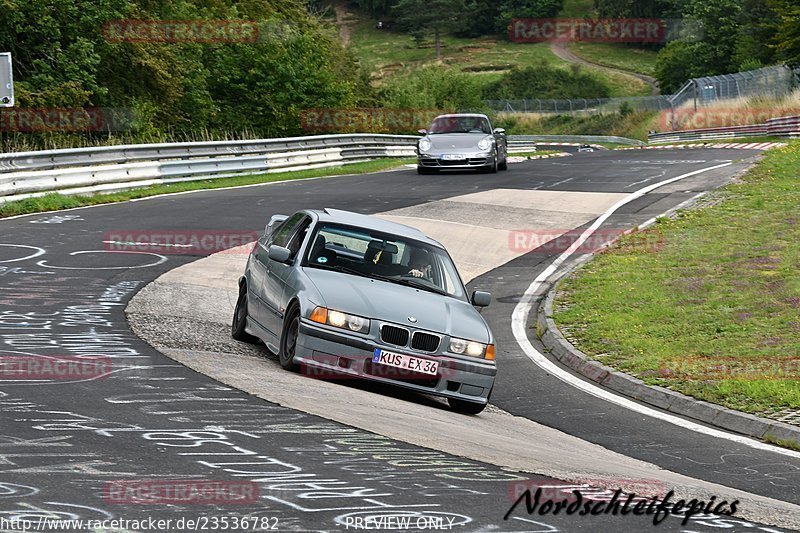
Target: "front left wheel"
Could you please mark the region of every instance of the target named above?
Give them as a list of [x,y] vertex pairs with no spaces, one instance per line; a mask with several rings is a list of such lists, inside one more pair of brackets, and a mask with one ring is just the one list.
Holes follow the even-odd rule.
[[486,399],[486,403],[483,404],[454,398],[448,398],[448,404],[453,411],[463,414],[474,415],[478,414],[484,410],[487,407],[493,391],[493,387],[492,385]]
[[295,371],[298,367],[294,362],[299,334],[300,318],[300,313],[298,307],[294,306],[287,311],[280,342],[279,357],[280,364],[285,370]]
[[489,173],[494,174],[498,172],[498,161],[497,156],[495,156],[491,164],[484,167],[483,166],[482,172],[485,173]]
[[484,410],[487,404],[484,404],[468,401],[452,398],[448,398],[448,404],[453,411],[463,414],[473,415],[478,414]]
[[507,153],[501,164],[500,162],[498,165],[498,169],[501,171],[506,171],[508,168]]

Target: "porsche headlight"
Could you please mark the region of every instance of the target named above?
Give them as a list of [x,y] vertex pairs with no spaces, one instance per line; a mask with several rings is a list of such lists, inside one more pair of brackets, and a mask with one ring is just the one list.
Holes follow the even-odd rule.
[[484,357],[487,359],[494,359],[494,345],[486,345],[478,342],[455,338],[451,338],[449,348],[449,352],[461,355],[465,355],[475,357]]
[[478,143],[478,148],[483,151],[487,151],[491,149],[492,143],[492,138],[488,137],[481,139]]
[[323,307],[316,307],[312,313],[310,319],[315,322],[353,331],[359,333],[367,333],[370,328],[370,320],[366,318],[337,311],[328,309]]
[[430,150],[432,146],[432,144],[430,140],[426,138],[424,138],[419,141],[419,150],[422,152],[426,152]]

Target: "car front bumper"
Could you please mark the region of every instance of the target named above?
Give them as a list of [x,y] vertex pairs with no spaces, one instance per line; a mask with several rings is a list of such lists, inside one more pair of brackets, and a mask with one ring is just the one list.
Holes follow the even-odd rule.
[[444,160],[433,154],[422,154],[418,155],[418,166],[426,168],[447,169],[470,169],[490,167],[495,164],[495,154],[488,154],[470,153],[464,155],[464,159],[454,160]]
[[[375,341],[370,339],[333,331],[301,318],[300,330],[294,361],[305,375],[326,379],[363,379],[390,384],[420,392],[479,403],[487,403],[494,381],[497,369],[495,364],[481,359],[475,363],[438,354],[425,354]],[[440,364],[437,376],[411,373],[407,371],[372,363],[375,347],[424,359],[434,360]]]

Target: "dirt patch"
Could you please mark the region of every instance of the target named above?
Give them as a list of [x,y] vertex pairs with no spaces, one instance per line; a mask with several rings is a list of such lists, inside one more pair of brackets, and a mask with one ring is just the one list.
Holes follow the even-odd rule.
[[346,10],[346,3],[340,1],[335,3],[333,6],[336,18],[336,23],[339,29],[340,38],[343,46],[347,46],[350,42],[351,30],[351,26],[357,21],[351,16],[353,15]]
[[478,65],[465,67],[461,69],[464,72],[500,72],[512,70],[514,65],[510,65]]

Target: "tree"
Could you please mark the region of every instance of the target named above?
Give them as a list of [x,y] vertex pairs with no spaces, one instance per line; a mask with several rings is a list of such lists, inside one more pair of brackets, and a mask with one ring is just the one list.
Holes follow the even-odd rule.
[[418,35],[426,32],[433,31],[435,35],[436,57],[438,61],[441,57],[441,32],[446,31],[455,32],[461,30],[464,26],[468,12],[465,0],[399,0],[394,6],[393,11],[396,22],[401,29],[412,34]]
[[736,42],[736,37],[739,32],[740,25],[739,18],[742,5],[741,0],[692,0],[689,5],[689,16],[701,22],[704,31],[702,42],[705,46],[700,48],[704,55],[700,58],[704,71],[702,75],[713,75],[737,71],[738,65],[733,64]]
[[735,53],[733,61],[735,66],[742,70],[744,66],[768,65],[774,62],[775,56],[775,49],[769,46],[776,32],[776,25],[777,15],[766,0],[743,0],[742,11],[739,18],[740,26],[736,41]]
[[499,15],[496,21],[496,29],[505,33],[512,19],[537,18],[552,18],[558,15],[563,6],[563,0],[502,0],[498,2],[499,4]]
[[390,12],[392,1],[390,0],[355,0],[355,4],[361,9],[375,16],[387,15]]
[[800,66],[800,5],[794,0],[770,0],[769,5],[773,8],[777,15],[777,20],[775,24],[775,34],[773,41],[777,57],[781,60],[793,66]]
[[495,33],[497,30],[497,22],[500,12],[500,5],[497,0],[467,0],[467,9],[469,16],[460,30],[456,33],[460,36],[472,38]]
[[701,54],[701,43],[689,43],[682,41],[672,41],[658,55],[655,68],[655,75],[658,80],[661,91],[665,94],[672,93],[677,90],[690,78],[700,75],[702,71],[698,64],[698,59]]

